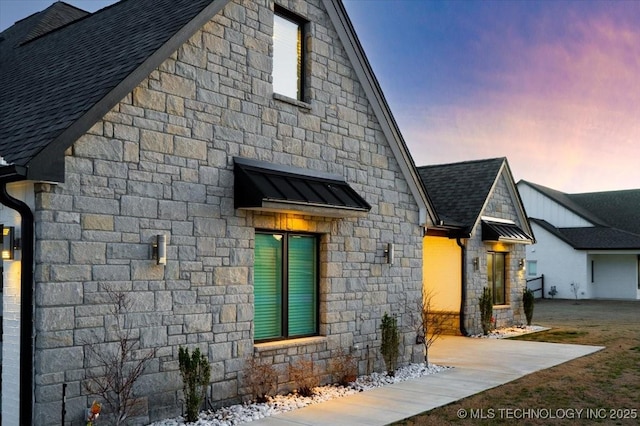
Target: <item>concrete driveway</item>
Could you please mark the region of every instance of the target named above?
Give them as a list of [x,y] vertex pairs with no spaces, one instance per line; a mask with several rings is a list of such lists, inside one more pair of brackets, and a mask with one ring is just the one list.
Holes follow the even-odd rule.
[[276,425],[280,426],[303,425],[367,425],[385,425],[438,407],[517,379],[525,375],[563,363],[598,351],[604,347],[495,339],[480,339],[450,336],[444,336],[434,343],[430,351],[430,362],[455,368],[431,375],[310,406],[290,412],[252,422],[251,425]]

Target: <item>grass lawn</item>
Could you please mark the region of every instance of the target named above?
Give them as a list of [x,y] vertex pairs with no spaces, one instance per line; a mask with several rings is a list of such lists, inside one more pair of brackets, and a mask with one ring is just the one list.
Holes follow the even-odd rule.
[[[602,301],[590,301],[538,300],[534,309],[533,324],[552,328],[548,331],[521,336],[515,339],[524,340],[606,346],[604,350],[530,375],[440,408],[432,410],[394,424],[411,426],[426,425],[469,424],[491,425],[496,424],[540,425],[555,424],[568,424],[640,425],[640,302]],[[464,410],[468,418],[460,419],[458,415],[459,410]],[[478,418],[470,419],[468,415],[472,409]]]

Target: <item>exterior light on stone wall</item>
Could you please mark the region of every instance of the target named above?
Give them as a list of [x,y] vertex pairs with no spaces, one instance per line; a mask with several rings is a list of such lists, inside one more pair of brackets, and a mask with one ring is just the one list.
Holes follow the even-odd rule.
[[474,271],[478,271],[479,269],[479,257],[475,257],[474,259],[473,257],[473,267]]
[[2,243],[1,256],[2,260],[13,260],[15,257],[15,250],[19,249],[19,241],[21,240],[15,238],[15,228],[11,226],[9,227],[2,227]]
[[520,269],[524,269],[525,267],[525,260],[526,259],[523,258],[519,259],[518,265]]
[[384,251],[384,254],[386,259],[386,263],[391,264],[393,264],[394,258],[394,244],[392,243],[387,243],[387,245]]
[[166,237],[163,233],[156,236],[156,241],[152,245],[152,257],[156,260],[158,265],[166,265],[167,258],[166,257]]

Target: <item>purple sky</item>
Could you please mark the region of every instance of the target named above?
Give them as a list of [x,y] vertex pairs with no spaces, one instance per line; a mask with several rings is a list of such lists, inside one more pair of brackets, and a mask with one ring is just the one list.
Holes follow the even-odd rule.
[[[507,156],[516,180],[524,179],[566,192],[580,192],[640,188],[640,6],[640,0],[595,1],[529,0],[523,1],[343,0],[417,166]],[[0,30],[52,3],[46,0],[0,0]],[[67,0],[72,5],[93,12],[115,1],[111,0]]]

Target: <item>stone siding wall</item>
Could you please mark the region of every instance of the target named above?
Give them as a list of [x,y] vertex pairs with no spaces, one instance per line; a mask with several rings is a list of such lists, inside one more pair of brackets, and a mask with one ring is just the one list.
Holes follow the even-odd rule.
[[[487,252],[494,250],[508,252],[506,259],[506,305],[494,307],[494,317],[497,322],[497,327],[501,327],[521,324],[526,322],[522,305],[522,293],[526,285],[526,278],[524,274],[524,269],[520,269],[518,265],[519,259],[525,258],[525,245],[519,244],[504,244],[496,245],[482,241],[481,227],[479,223],[467,243],[467,277],[466,328],[468,333],[473,334],[483,333],[480,321],[480,312],[478,302],[483,290],[487,285]],[[513,200],[507,185],[506,179],[503,174],[499,179],[494,191],[490,198],[482,215],[498,218],[514,220],[521,227],[515,207],[518,200]],[[479,260],[479,271],[474,271],[473,260],[476,256]]]
[[[153,349],[156,353],[136,387],[146,408],[139,423],[181,413],[181,385],[177,358],[178,346],[199,347],[211,361],[212,398],[218,403],[239,401],[244,393],[242,373],[247,357],[258,355],[273,363],[281,371],[298,357],[311,357],[321,369],[339,349],[353,351],[360,362],[360,370],[384,368],[379,352],[380,319],[385,312],[398,314],[403,330],[401,364],[422,357],[414,335],[407,330],[403,298],[418,298],[421,290],[422,258],[418,207],[320,1],[290,1],[282,5],[309,19],[308,105],[273,98],[271,83],[273,3],[268,0],[231,2],[67,151],[65,183],[36,185],[36,310],[35,411],[36,425],[59,424],[62,383],[67,383],[67,419],[81,425],[82,410],[93,400],[83,387],[89,365],[87,345],[111,341],[108,290],[124,292],[133,304],[125,317],[126,326],[140,341],[141,351]],[[253,248],[255,229],[314,231],[321,236],[320,335],[312,343],[288,344],[278,348],[253,344]],[[233,209],[233,159],[234,155],[341,175],[373,206],[364,218],[332,219],[276,213],[257,213]],[[167,265],[157,265],[151,258],[151,245],[158,233],[167,235]],[[384,263],[384,244],[394,242],[397,261],[392,265]]]

